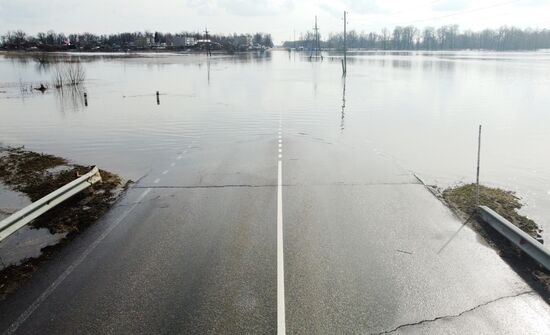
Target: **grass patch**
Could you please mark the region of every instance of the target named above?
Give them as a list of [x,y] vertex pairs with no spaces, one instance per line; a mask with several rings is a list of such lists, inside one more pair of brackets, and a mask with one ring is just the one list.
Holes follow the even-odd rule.
[[[534,221],[516,212],[522,207],[520,200],[514,192],[504,190],[496,188],[492,188],[480,185],[480,204],[489,207],[534,238],[538,238],[540,229]],[[443,197],[451,207],[454,207],[469,216],[476,213],[476,184],[468,184],[449,188],[443,191]]]
[[[467,184],[449,188],[443,191],[441,195],[445,203],[462,217],[467,217],[471,227],[482,236],[487,243],[497,250],[502,259],[506,261],[534,290],[538,292],[545,301],[550,304],[550,273],[518,248],[503,236],[483,221],[476,211],[476,184]],[[480,204],[489,207],[537,240],[540,238],[540,229],[534,221],[516,212],[522,207],[520,200],[514,192],[484,186],[480,186]]]
[[[8,266],[0,271],[0,299],[4,298],[7,294],[15,289],[24,280],[30,277],[43,261],[53,256],[60,247],[72,239],[79,233],[98,220],[111,206],[118,197],[123,189],[121,179],[116,175],[100,169],[102,181],[93,185],[40,216],[29,224],[31,227],[46,228],[52,233],[65,233],[66,237],[56,246],[43,248],[40,258],[27,259],[20,264]],[[12,189],[28,196],[33,202],[56,190],[90,171],[93,167],[73,164],[60,157],[28,151],[23,148],[0,148],[0,182]]]

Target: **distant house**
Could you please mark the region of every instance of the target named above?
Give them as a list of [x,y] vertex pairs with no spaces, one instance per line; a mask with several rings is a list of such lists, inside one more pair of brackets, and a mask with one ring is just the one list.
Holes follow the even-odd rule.
[[185,37],[185,46],[195,46],[197,44],[197,40],[193,37]]
[[173,46],[176,47],[192,47],[196,45],[197,43],[196,39],[192,37],[188,37],[176,36],[173,40]]

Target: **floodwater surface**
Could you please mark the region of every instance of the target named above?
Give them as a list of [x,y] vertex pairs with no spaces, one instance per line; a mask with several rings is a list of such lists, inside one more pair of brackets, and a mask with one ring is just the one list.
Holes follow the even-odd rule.
[[[402,167],[415,173],[427,182],[442,187],[475,181],[478,124],[483,124],[481,167],[481,181],[485,184],[516,191],[526,205],[522,211],[544,227],[550,226],[550,53],[436,52],[377,52],[353,53],[349,56],[348,75],[342,78],[339,55],[326,54],[323,61],[310,61],[307,54],[283,51],[272,51],[255,54],[214,56],[178,54],[56,54],[48,61],[28,55],[0,54],[0,143],[58,155],[82,164],[97,165],[134,181],[146,175],[165,156],[178,150],[182,143],[201,137],[201,141],[229,148],[232,143],[257,140],[273,133],[281,115],[286,132],[339,146],[353,147],[357,154],[368,151],[389,157]],[[88,78],[78,89],[48,90],[43,94],[29,88],[43,83],[50,86],[57,66],[77,60],[82,62]],[[550,231],[542,234],[550,242]],[[87,105],[82,96],[88,94]]]

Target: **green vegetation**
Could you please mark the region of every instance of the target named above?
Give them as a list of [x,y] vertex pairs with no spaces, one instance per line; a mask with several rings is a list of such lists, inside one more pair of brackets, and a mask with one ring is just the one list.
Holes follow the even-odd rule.
[[[480,204],[489,207],[527,233],[536,239],[539,229],[534,221],[526,217],[521,215],[517,212],[522,206],[519,199],[514,192],[484,186],[480,186]],[[446,189],[443,193],[443,197],[449,205],[469,215],[475,214],[476,206],[476,184],[469,184]]]

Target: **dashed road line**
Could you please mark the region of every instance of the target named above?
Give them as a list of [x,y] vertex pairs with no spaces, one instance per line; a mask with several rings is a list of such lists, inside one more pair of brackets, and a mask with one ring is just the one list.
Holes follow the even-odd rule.
[[[285,281],[284,270],[284,253],[283,230],[283,220],[282,197],[282,159],[281,148],[279,148],[278,172],[277,195],[277,324],[278,322],[277,331],[278,335],[286,335],[285,294],[284,285]],[[279,130],[279,138],[282,138],[282,132]],[[282,143],[278,145],[282,148]]]
[[122,221],[126,218],[145,197],[152,189],[146,189],[138,198],[136,202],[126,211],[119,217],[117,221],[105,230],[72,264],[41,294],[11,325],[4,333],[4,335],[10,335],[15,333],[18,329],[40,306],[56,289],[87,257]]
[[[138,198],[136,202],[111,226],[106,229],[80,256],[29,306],[11,325],[3,334],[10,335],[16,332],[17,330],[34,312],[55,290],[84,260],[107,236],[114,229],[127,217],[151,190],[151,188],[147,188]],[[181,160],[183,156],[189,150],[185,149],[181,154],[177,156],[176,160]],[[158,184],[162,179],[158,178],[154,180],[154,184]],[[169,170],[163,170],[162,175],[168,174]],[[173,162],[169,165],[174,168],[177,164]],[[191,143],[188,147],[189,148],[193,147]],[[194,139],[192,143],[196,142]]]

